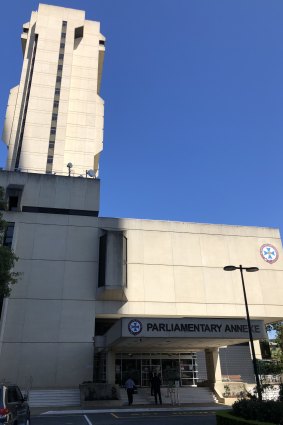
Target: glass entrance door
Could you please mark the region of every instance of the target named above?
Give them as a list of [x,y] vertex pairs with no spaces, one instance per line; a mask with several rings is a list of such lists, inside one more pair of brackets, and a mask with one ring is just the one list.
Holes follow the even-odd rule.
[[136,353],[132,354],[122,353],[116,353],[116,384],[124,385],[126,380],[130,375],[134,380],[137,386],[150,387],[151,378],[155,372],[158,375],[160,375],[163,385],[168,386],[175,385],[175,381],[179,381],[181,386],[189,386],[197,384],[197,374],[196,353]]
[[182,354],[180,354],[180,383],[182,387],[190,385],[196,386],[197,385],[198,377],[197,358],[196,353],[191,353],[191,355],[189,356]]
[[116,357],[115,368],[116,375],[115,379],[115,383],[119,384],[119,385],[123,386],[128,378],[131,377],[134,381],[137,386],[141,386],[141,360],[132,357],[124,359],[117,359]]
[[171,386],[175,385],[175,381],[179,381],[180,379],[180,371],[179,360],[178,358],[174,358],[172,359],[168,358],[166,359],[162,359],[162,380],[165,385],[167,385]]
[[151,379],[154,373],[159,374],[161,370],[160,359],[143,359],[142,361],[141,376],[141,386],[148,387],[150,387],[151,383]]
[[191,385],[195,386],[197,383],[197,376],[196,363],[195,358],[188,359],[182,358],[184,359],[180,359],[180,382],[181,386],[191,386]]

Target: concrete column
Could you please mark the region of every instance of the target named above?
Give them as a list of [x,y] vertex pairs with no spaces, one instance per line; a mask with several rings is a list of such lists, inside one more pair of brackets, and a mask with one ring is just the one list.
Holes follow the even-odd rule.
[[207,375],[209,383],[213,388],[217,382],[222,382],[222,377],[220,361],[219,350],[218,348],[214,348],[212,349],[206,349],[205,352],[206,363],[207,371]]
[[115,353],[111,351],[108,351],[106,354],[106,382],[109,384],[115,384]]
[[[255,354],[257,359],[262,359],[261,348],[260,349],[260,344],[259,340],[254,340],[254,344]],[[251,346],[250,349],[251,351]],[[252,358],[252,353],[251,356]]]
[[206,363],[207,371],[207,375],[210,387],[214,390],[214,393],[217,397],[219,402],[224,402],[223,394],[224,390],[224,386],[222,382],[222,377],[220,361],[219,350],[218,348],[214,348],[210,349],[206,349],[205,352]]

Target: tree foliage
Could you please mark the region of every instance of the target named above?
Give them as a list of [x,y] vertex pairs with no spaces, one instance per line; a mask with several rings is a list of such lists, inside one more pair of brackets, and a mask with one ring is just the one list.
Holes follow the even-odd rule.
[[20,273],[14,271],[15,264],[18,259],[12,250],[8,247],[3,246],[3,242],[6,228],[8,223],[3,219],[3,215],[1,211],[5,210],[4,190],[0,186],[0,299],[4,297],[8,297],[11,292],[11,285],[15,284],[19,277]]
[[275,336],[274,341],[277,345],[277,349],[273,351],[273,357],[277,360],[283,365],[283,321],[280,321],[267,325],[267,331],[275,331]]
[[282,365],[277,361],[270,361],[258,359],[257,362],[257,367],[260,375],[277,375],[281,373],[282,371]]

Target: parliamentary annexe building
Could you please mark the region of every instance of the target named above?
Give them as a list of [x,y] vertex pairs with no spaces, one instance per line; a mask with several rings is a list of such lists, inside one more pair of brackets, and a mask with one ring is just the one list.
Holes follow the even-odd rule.
[[103,147],[103,101],[99,95],[106,38],[100,33],[100,23],[86,20],[84,11],[40,4],[37,12],[32,12],[30,21],[22,26],[23,66],[19,85],[11,89],[2,139],[8,147],[7,166],[0,173],[0,186],[4,187],[7,206],[4,216],[9,223],[3,244],[12,248],[19,258],[16,268],[23,275],[2,306],[0,324],[0,380],[15,381],[24,387],[30,378],[34,388],[75,388],[85,381],[103,382],[119,386],[130,373],[140,387],[149,387],[151,372],[160,373],[164,385],[177,380],[182,388],[208,384],[221,394],[226,378],[236,374],[243,382],[254,383],[245,307],[240,272],[226,273],[222,268],[229,264],[259,267],[259,272],[244,275],[257,357],[261,357],[259,341],[266,339],[265,324],[283,319],[283,251],[278,229],[268,228],[99,217],[100,194],[99,157]]

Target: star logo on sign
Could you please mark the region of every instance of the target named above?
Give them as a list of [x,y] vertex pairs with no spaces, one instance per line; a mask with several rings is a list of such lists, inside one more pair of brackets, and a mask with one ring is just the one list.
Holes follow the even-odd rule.
[[264,256],[269,259],[272,260],[276,255],[276,254],[274,250],[271,249],[273,248],[268,247],[267,249],[263,251]]
[[131,320],[128,325],[128,329],[131,334],[134,335],[138,335],[142,330],[142,323],[138,320]]
[[265,244],[261,246],[260,251],[262,258],[267,262],[271,264],[277,261],[279,254],[277,250],[273,245],[269,244]]

